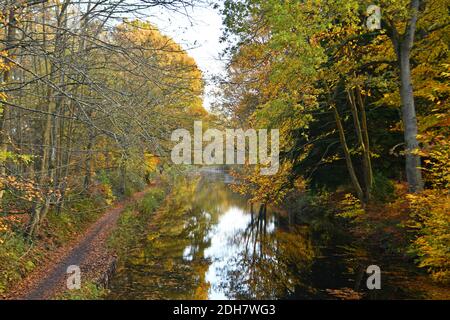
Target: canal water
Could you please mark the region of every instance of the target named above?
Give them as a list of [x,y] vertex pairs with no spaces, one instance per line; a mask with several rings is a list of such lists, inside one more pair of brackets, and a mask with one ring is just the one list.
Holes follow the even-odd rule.
[[[227,174],[211,171],[185,180],[177,184],[166,202],[153,216],[137,244],[131,248],[127,248],[125,255],[119,258],[119,266],[111,282],[109,299],[318,299],[397,298],[418,298],[417,294],[406,291],[399,285],[407,276],[401,272],[383,279],[383,289],[376,292],[367,292],[365,270],[351,244],[351,239],[344,236],[326,235],[315,235],[310,225],[289,222],[289,215],[256,204],[250,205],[245,197],[232,192],[230,185],[233,179]],[[333,240],[330,245],[330,236]]]

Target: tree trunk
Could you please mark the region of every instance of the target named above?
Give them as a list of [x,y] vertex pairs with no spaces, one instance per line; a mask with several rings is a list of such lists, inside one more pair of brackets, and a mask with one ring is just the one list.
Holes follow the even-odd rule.
[[120,194],[125,195],[126,193],[126,165],[125,161],[121,163],[120,168]]
[[342,122],[337,109],[335,105],[331,105],[334,113],[335,119],[339,134],[341,145],[343,149],[348,171],[354,188],[357,194],[358,199],[365,204],[365,199],[364,194],[357,177],[353,164],[346,139],[344,129],[342,125]]
[[[0,115],[0,153],[6,154],[8,150],[8,141],[10,110],[10,106],[3,105],[3,109]],[[9,56],[12,56],[13,48],[15,44],[16,22],[15,9],[11,8],[8,13],[8,24],[6,29],[5,42],[6,51]],[[9,83],[11,76],[11,70],[5,70],[3,74],[3,79],[2,79],[5,84]],[[6,174],[6,160],[5,163],[0,163],[0,176],[4,177]],[[4,191],[2,188],[0,191],[0,203],[2,202]]]
[[[364,105],[361,94],[359,88],[356,88],[356,99],[354,93],[352,89],[349,89],[348,93],[348,97],[352,113],[355,128],[357,135],[359,147],[361,149],[362,155],[363,176],[364,182],[364,192],[365,202],[369,201],[371,196],[371,192],[373,181],[373,174],[371,162],[371,157],[370,153],[369,140],[367,128],[367,122]],[[360,118],[360,114],[361,112],[361,120]]]
[[[58,130],[60,121],[59,116],[63,102],[63,98],[59,92],[57,92],[53,86],[49,84],[47,90],[47,100],[48,104],[46,122],[43,137],[43,152],[41,166],[41,170],[40,185],[42,186],[47,182],[48,187],[44,197],[45,200],[43,204],[35,206],[28,229],[28,236],[32,238],[38,229],[41,222],[46,216],[54,199],[56,203],[56,194],[55,192],[58,188],[57,165],[58,151]],[[70,1],[65,1],[57,14],[56,31],[54,42],[54,55],[58,58],[57,61],[61,61],[64,54],[65,43],[62,29],[64,28],[66,21],[66,10]],[[54,61],[50,61],[50,82],[58,87],[62,87],[65,78],[64,69]],[[46,41],[44,38],[44,46],[46,46]],[[43,19],[46,19],[44,14]]]
[[92,179],[92,158],[93,156],[92,151],[94,139],[94,133],[90,130],[88,139],[88,143],[86,149],[87,153],[85,163],[85,171],[84,188],[86,192],[88,192],[90,185],[91,187]]
[[404,130],[404,136],[406,147],[406,174],[410,192],[420,192],[423,188],[423,184],[421,170],[421,161],[420,156],[415,153],[419,148],[419,144],[417,139],[418,129],[412,83],[411,78],[410,56],[410,52],[403,44],[400,54],[400,67],[401,89],[402,111]]
[[406,159],[405,170],[410,192],[419,192],[423,190],[423,183],[421,169],[421,158],[416,152],[419,148],[419,144],[417,139],[418,129],[411,72],[410,56],[414,41],[420,3],[420,0],[411,0],[410,5],[410,18],[406,26],[404,35],[400,36],[395,26],[391,24],[392,32],[391,39],[396,50],[400,73],[400,92],[402,108],[402,117],[404,129],[404,137],[406,148]]
[[367,183],[371,191],[374,181],[373,174],[372,164],[371,160],[370,143],[368,127],[367,123],[367,119],[364,102],[362,98],[361,91],[358,86],[356,93],[358,104],[360,109],[361,117],[361,127],[363,135],[363,141],[365,146],[366,152],[365,156],[367,161],[368,169],[366,177]]

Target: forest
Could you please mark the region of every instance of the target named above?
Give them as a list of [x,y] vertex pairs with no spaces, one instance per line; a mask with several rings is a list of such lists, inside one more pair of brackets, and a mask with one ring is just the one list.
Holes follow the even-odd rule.
[[[0,0],[0,299],[323,299],[450,299],[450,141],[450,25],[450,0],[293,0]],[[174,144],[171,135],[177,129],[192,131],[196,121],[202,121],[204,128],[259,130],[279,130],[279,171],[273,175],[262,175],[261,165],[247,161],[242,164],[216,166],[176,164],[170,159]],[[186,16],[198,6],[218,13],[222,22],[220,40],[226,73],[208,78],[188,48],[160,30],[149,11],[156,9]],[[77,290],[62,289],[66,274],[59,274],[70,264],[80,265],[85,279]],[[365,289],[366,268],[375,265],[382,269],[382,290]],[[205,108],[205,87],[214,85],[213,103]],[[52,287],[55,279],[61,279],[61,288]]]

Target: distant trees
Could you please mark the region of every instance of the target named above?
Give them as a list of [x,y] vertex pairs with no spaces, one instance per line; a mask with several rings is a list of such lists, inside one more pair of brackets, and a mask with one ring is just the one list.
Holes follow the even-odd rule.
[[191,115],[204,115],[201,100],[203,85],[202,75],[192,58],[173,40],[161,34],[156,27],[148,23],[126,20],[127,15],[138,14],[151,7],[163,6],[176,11],[193,3],[187,0],[163,1],[122,1],[28,0],[10,1],[0,1],[0,72],[2,80],[0,84],[1,125],[0,146],[0,198],[2,210],[6,212],[20,201],[25,203],[25,210],[31,213],[28,234],[33,235],[49,210],[64,207],[68,193],[86,193],[94,183],[94,176],[101,171],[117,173],[121,191],[126,192],[126,182],[133,170],[145,168],[145,152],[164,157],[167,147],[165,143],[173,127],[179,126]]

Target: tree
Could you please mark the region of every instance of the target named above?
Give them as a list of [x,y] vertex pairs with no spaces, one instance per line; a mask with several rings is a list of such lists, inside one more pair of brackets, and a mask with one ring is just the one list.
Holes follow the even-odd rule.
[[[290,124],[283,137],[289,147],[284,150],[285,159],[294,160],[293,172],[311,178],[311,174],[317,176],[327,167],[331,170],[344,161],[353,189],[361,201],[369,202],[374,181],[373,170],[382,170],[389,174],[380,160],[374,161],[382,152],[385,156],[392,157],[390,150],[401,143],[394,132],[388,133],[386,119],[393,128],[399,120],[395,114],[385,117],[376,118],[379,109],[402,106],[403,127],[406,160],[405,173],[411,192],[421,191],[422,184],[418,137],[419,130],[414,95],[425,98],[432,103],[442,99],[446,93],[444,84],[437,74],[445,71],[437,66],[445,54],[445,46],[436,46],[434,50],[438,56],[432,67],[423,55],[418,57],[413,49],[414,39],[424,45],[423,41],[436,43],[436,38],[442,37],[449,20],[438,12],[445,12],[445,4],[436,0],[420,5],[415,1],[384,2],[380,4],[386,30],[368,30],[365,24],[367,4],[359,1],[324,1],[319,4],[312,1],[281,3],[277,1],[227,1],[224,10],[227,32],[238,37],[238,44],[230,48],[233,59],[230,69],[230,80],[224,92],[245,91],[233,101],[229,101],[223,106],[236,118],[251,119],[251,123],[264,118],[264,123],[279,126]],[[388,140],[381,141],[374,132],[383,128]],[[327,125],[331,119],[326,113],[333,115],[336,131]],[[292,118],[303,122],[303,126],[292,126]],[[420,105],[424,111],[432,106],[421,100]],[[336,137],[342,150],[336,151],[336,142],[330,139]],[[411,84],[413,80],[420,89],[414,92]],[[328,175],[320,183],[333,181]],[[401,28],[406,31],[402,34],[396,31]],[[323,130],[316,130],[316,122]],[[425,75],[433,74],[434,80]],[[411,57],[416,59],[411,66]],[[397,82],[401,84],[399,92]],[[401,99],[396,98],[398,92]]]
[[[50,211],[59,212],[72,205],[73,193],[89,197],[98,185],[98,174],[107,175],[116,192],[128,193],[133,183],[143,183],[146,169],[145,154],[150,153],[162,158],[167,157],[171,130],[176,127],[184,126],[191,116],[206,116],[202,104],[203,78],[195,62],[181,47],[150,23],[127,20],[126,17],[141,13],[153,6],[163,6],[172,11],[192,5],[195,1],[182,0],[170,1],[102,1],[90,0],[80,6],[78,1],[67,0],[29,1],[22,0],[0,2],[2,32],[0,39],[1,65],[0,105],[3,111],[0,117],[1,180],[6,182],[1,185],[2,210],[6,212],[20,204],[31,217],[27,232],[32,239]],[[23,188],[18,186],[31,184],[32,197],[23,197]],[[112,19],[120,18],[124,21],[120,24],[112,23]],[[9,177],[14,178],[14,183],[8,181]]]
[[411,67],[410,59],[415,37],[417,23],[420,12],[420,0],[411,0],[403,34],[399,33],[395,24],[389,19],[386,20],[391,39],[396,53],[399,66],[401,83],[400,90],[402,106],[402,111],[406,149],[406,160],[405,169],[410,191],[417,192],[423,190],[423,183],[421,171],[421,161],[418,153],[419,147],[419,143],[417,138],[418,132],[418,127],[412,80]]

